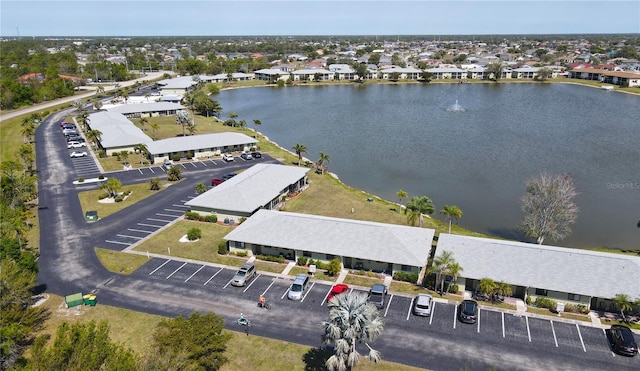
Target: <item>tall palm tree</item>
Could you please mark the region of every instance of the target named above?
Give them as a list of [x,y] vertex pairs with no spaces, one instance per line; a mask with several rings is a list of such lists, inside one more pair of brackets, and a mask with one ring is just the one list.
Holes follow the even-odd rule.
[[152,122],[150,126],[152,130],[152,135],[154,140],[158,139],[157,138],[156,133],[157,135],[157,131],[159,128],[159,124],[156,122]]
[[443,294],[444,287],[443,275],[446,275],[450,268],[451,264],[455,263],[455,259],[453,257],[453,252],[447,250],[443,250],[440,255],[436,256],[433,261],[432,265],[432,269],[436,274],[436,287],[440,286],[440,293]]
[[401,189],[395,194],[398,196],[399,200],[399,209],[398,211],[399,213],[402,208],[402,200],[408,197],[408,196],[407,192]]
[[451,264],[450,262],[447,272],[448,275],[451,276],[451,280],[449,281],[447,289],[447,294],[449,292],[453,282],[456,282],[460,273],[464,270],[463,269],[459,264],[459,263],[454,260]]
[[384,325],[379,315],[378,309],[367,301],[367,296],[363,293],[353,292],[337,296],[329,302],[329,320],[322,323],[324,332],[323,339],[325,344],[334,343],[334,354],[326,360],[325,366],[330,370],[346,370],[354,368],[360,361],[361,356],[355,346],[364,341],[369,350],[367,358],[376,363],[381,360],[381,354],[369,346],[365,341],[372,341],[382,333]]
[[328,168],[327,164],[330,160],[329,155],[326,154],[320,151],[319,155],[319,159],[317,163],[317,167],[321,170],[321,174],[324,175],[325,172]]
[[257,138],[257,126],[262,125],[261,120],[257,119],[255,119],[253,120],[254,126],[254,138]]
[[96,90],[96,95],[101,95],[105,93],[105,88],[101,85],[99,85]]
[[237,124],[235,119],[239,116],[238,115],[236,112],[230,112],[228,116],[231,122],[231,126],[235,127],[236,125]]
[[85,102],[81,99],[77,99],[73,101],[72,105],[76,111],[80,113],[83,111],[84,111]]
[[142,128],[143,131],[145,131],[145,124],[147,124],[149,122],[147,118],[147,117],[142,116],[139,120],[139,123]]
[[100,111],[103,105],[102,101],[98,99],[97,99],[93,102],[93,106],[96,111]]
[[99,146],[98,145],[101,139],[102,132],[96,129],[92,129],[94,130],[89,130],[86,134],[87,139],[92,142],[93,142],[95,146]]
[[140,154],[141,159],[140,163],[142,164],[147,156],[148,152],[148,148],[146,144],[142,143],[139,143],[133,147],[134,153]]
[[461,218],[463,214],[461,210],[458,206],[454,205],[448,206],[450,205],[445,205],[441,211],[440,210],[440,214],[445,215],[448,220],[449,226],[449,233],[451,233],[451,225],[453,218],[457,221]]
[[627,311],[627,312],[631,310],[632,308],[632,303],[629,296],[626,294],[616,294],[613,299],[614,303],[620,308],[620,310],[623,320],[627,320],[626,319],[624,312]]
[[298,143],[296,143],[296,144],[293,148],[294,151],[298,157],[298,165],[299,167],[302,162],[302,155],[303,153],[307,153],[307,147],[302,144]]
[[435,210],[432,202],[430,198],[426,196],[422,196],[418,197],[412,197],[410,201],[406,205],[405,213],[409,212],[418,214],[419,227],[423,227],[422,218],[422,214],[432,215]]
[[176,122],[177,124],[182,126],[182,135],[184,138],[185,134],[185,129],[187,125],[191,124],[191,118],[188,112],[184,110],[181,110],[176,112]]

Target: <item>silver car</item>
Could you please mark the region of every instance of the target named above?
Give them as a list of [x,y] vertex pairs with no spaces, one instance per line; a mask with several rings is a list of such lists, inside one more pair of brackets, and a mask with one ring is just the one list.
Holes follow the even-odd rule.
[[255,267],[253,263],[245,263],[237,272],[231,281],[231,285],[236,286],[244,286],[252,279],[256,276],[256,271]]
[[413,314],[420,316],[430,316],[433,299],[431,295],[425,294],[419,294],[414,301]]

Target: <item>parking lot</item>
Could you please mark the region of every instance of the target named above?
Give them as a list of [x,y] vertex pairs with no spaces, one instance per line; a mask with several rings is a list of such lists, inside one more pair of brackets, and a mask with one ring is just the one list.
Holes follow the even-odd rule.
[[[445,335],[478,341],[510,345],[519,345],[546,352],[561,355],[568,352],[602,359],[602,357],[623,358],[622,362],[636,362],[612,353],[604,330],[579,324],[556,321],[551,319],[522,316],[481,307],[479,311],[478,320],[475,324],[465,324],[457,320],[457,305],[440,301],[434,303],[430,317],[418,317],[411,313],[414,298],[396,294],[390,294],[380,312],[385,320],[386,328],[393,327],[405,328],[413,333],[418,329],[424,329],[425,336],[441,336]],[[217,297],[224,296],[237,304],[238,310],[249,315],[259,313],[256,304],[260,295],[264,295],[274,311],[289,310],[291,314],[301,310],[315,312],[327,310],[326,298],[331,288],[331,284],[324,281],[312,281],[300,302],[287,299],[287,293],[294,276],[280,277],[259,272],[256,278],[243,287],[234,287],[230,283],[237,269],[229,267],[216,267],[203,264],[186,263],[178,260],[154,258],[134,273],[154,280],[171,281],[175,284],[184,285],[196,285],[209,291]],[[358,291],[366,293],[366,290],[352,288],[351,291]]]

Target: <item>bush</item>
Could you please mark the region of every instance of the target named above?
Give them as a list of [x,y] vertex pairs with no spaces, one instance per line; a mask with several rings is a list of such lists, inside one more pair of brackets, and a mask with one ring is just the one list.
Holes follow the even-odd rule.
[[191,160],[193,158],[193,154],[190,152],[186,154],[186,158],[187,160]]
[[109,197],[109,195],[105,193],[106,194],[103,194],[99,196],[98,195],[99,200],[102,200]]
[[106,151],[101,149],[100,151],[99,149],[97,153],[99,158],[106,158],[107,156],[107,155]]
[[262,255],[257,255],[256,258],[262,260],[274,262],[283,263],[285,262],[285,258],[282,256]]
[[195,227],[188,230],[187,235],[188,240],[193,241],[198,239],[202,237],[202,233],[200,229]]
[[297,264],[301,266],[306,266],[307,262],[308,262],[308,258],[304,257],[299,257],[297,260]]
[[234,254],[240,257],[245,257],[249,254],[248,253],[247,251],[238,251],[234,252]]
[[227,249],[227,245],[225,241],[220,241],[220,242],[218,245],[218,254],[222,255],[226,255],[228,251]]
[[176,154],[172,155],[172,159],[175,163],[176,162],[180,161],[181,158],[179,154]]
[[526,300],[525,298],[526,305],[529,305],[530,307],[531,303],[531,296],[527,295]]
[[124,200],[124,196],[122,195],[117,195],[114,199],[115,202],[122,202]]
[[200,215],[196,212],[188,211],[186,212],[185,213],[185,217],[189,220],[200,220]]
[[215,215],[211,214],[213,215],[208,215],[204,217],[204,221],[211,223],[216,223],[217,221],[217,215]]
[[459,288],[460,287],[456,284],[452,284],[449,288],[449,293],[454,293],[454,294],[458,292]]
[[395,272],[393,275],[393,279],[395,280],[407,282],[416,283],[418,279],[418,274],[414,273],[400,272]]
[[545,297],[537,297],[535,301],[535,306],[539,308],[545,308],[551,310],[555,310],[557,305],[556,301],[549,299]]
[[78,182],[82,183],[83,181],[84,183],[84,178],[82,177],[81,176],[78,180]]
[[337,274],[341,271],[341,263],[339,259],[337,258],[333,258],[329,263],[326,269],[329,276],[333,276]]
[[99,175],[98,178],[100,180],[104,179],[104,176],[103,175]]

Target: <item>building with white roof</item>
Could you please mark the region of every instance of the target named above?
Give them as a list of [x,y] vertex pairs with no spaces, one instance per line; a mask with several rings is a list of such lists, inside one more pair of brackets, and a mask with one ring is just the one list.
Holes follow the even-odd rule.
[[404,80],[416,80],[421,77],[422,71],[418,69],[411,67],[401,68],[403,67],[391,66],[393,67],[381,69],[379,72],[380,77],[383,79],[390,79],[391,74],[396,73],[398,74],[399,79]]
[[446,234],[442,233],[438,239],[436,256],[443,251],[453,252],[453,257],[463,269],[458,278],[457,283],[460,291],[473,291],[478,288],[480,279],[487,278],[512,285],[513,296],[525,299],[530,295],[534,301],[537,296],[544,296],[557,301],[575,304],[582,304],[593,309],[603,309],[610,310],[614,308],[610,300],[617,294],[626,294],[633,300],[640,297],[640,257],[625,255],[502,240]]
[[243,152],[249,151],[257,145],[257,140],[244,134],[229,132],[220,133],[195,135],[169,138],[155,141],[147,144],[148,153],[152,164],[170,160],[177,154],[182,158],[209,158],[213,156],[219,156],[223,153],[234,152],[238,151]]
[[123,115],[119,113],[108,111],[101,111],[89,115],[89,124],[92,130],[98,130],[101,134],[99,142],[101,147],[105,150],[107,155],[113,155],[114,152],[120,152],[125,150],[132,151],[135,146],[139,144],[149,145],[153,142],[151,138],[145,134],[142,130],[137,127]]
[[371,270],[392,274],[397,271],[416,273],[423,276],[430,252],[435,230],[430,229],[372,222],[268,210],[260,210],[224,237],[232,251],[245,251],[250,254],[279,255],[296,260],[299,256],[327,262],[337,257],[345,268]]
[[206,215],[216,214],[219,220],[225,218],[234,219],[250,216],[260,209],[277,209],[287,196],[301,192],[307,185],[307,173],[310,168],[275,164],[257,164],[189,201],[185,205],[190,207],[191,211]]
[[152,117],[174,115],[178,112],[185,109],[185,107],[179,104],[170,102],[139,102],[141,103],[125,104],[114,106],[108,109],[111,112],[119,113],[129,118]]

